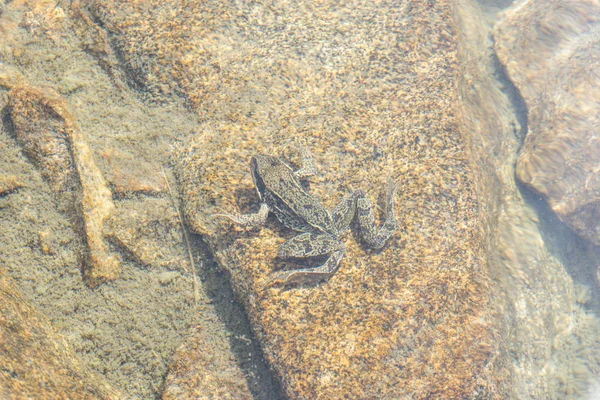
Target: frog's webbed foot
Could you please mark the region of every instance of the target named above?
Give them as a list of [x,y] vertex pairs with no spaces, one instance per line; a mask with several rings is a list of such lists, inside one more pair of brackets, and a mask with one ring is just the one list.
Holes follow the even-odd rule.
[[395,193],[398,183],[391,181],[388,186],[388,192],[386,196],[385,211],[385,218],[382,225],[378,230],[375,224],[375,220],[372,201],[361,191],[355,192],[357,197],[356,204],[356,215],[363,239],[372,247],[377,249],[382,248],[387,240],[392,234],[397,227],[396,217],[394,211],[394,199]]
[[301,168],[294,172],[295,176],[298,178],[304,178],[309,176],[316,175],[317,169],[314,163],[314,159],[312,155],[308,149],[303,146],[299,146],[298,150],[300,153],[302,165]]
[[278,258],[304,258],[330,255],[324,264],[318,267],[281,271],[273,273],[264,288],[274,285],[284,286],[293,283],[315,283],[332,275],[337,269],[342,258],[345,253],[345,245],[335,237],[327,234],[303,233],[289,240],[280,246],[278,250]]
[[262,203],[258,212],[257,213],[249,214],[236,215],[230,214],[214,214],[215,217],[222,217],[227,218],[239,225],[253,227],[265,225],[268,215],[269,211],[269,207],[266,203]]

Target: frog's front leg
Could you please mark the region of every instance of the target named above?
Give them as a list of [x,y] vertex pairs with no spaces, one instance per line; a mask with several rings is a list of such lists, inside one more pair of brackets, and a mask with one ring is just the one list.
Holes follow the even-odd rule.
[[249,226],[253,227],[265,225],[268,215],[269,211],[269,207],[266,203],[262,203],[258,212],[256,213],[238,215],[228,214],[215,214],[215,216],[228,218],[237,224],[244,226]]
[[308,149],[302,146],[299,149],[302,164],[301,168],[294,172],[295,176],[298,178],[304,178],[309,176],[316,175],[317,169],[314,163],[314,159],[312,155]]
[[335,237],[327,234],[305,233],[297,236],[289,240],[280,246],[278,250],[278,257],[283,259],[292,258],[304,258],[330,255],[324,264],[318,267],[281,271],[273,273],[265,287],[276,284],[283,285],[294,283],[315,283],[332,275],[338,269],[339,264],[345,253],[345,245]]

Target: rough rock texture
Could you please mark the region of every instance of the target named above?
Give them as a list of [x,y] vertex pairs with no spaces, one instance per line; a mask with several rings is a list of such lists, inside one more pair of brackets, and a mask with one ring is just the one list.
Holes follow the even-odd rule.
[[[276,398],[278,391],[264,381],[272,382],[240,306],[232,303],[229,285],[193,238],[188,251],[176,209],[177,192],[167,193],[162,166],[169,175],[169,157],[174,142],[181,141],[196,128],[197,117],[177,98],[163,99],[161,104],[144,102],[139,93],[125,85],[106,39],[107,32],[86,14],[76,0],[0,1],[0,263],[24,293],[19,302],[32,305],[53,323],[85,366],[102,375],[112,386],[120,388],[127,400],[160,398],[169,362],[192,326],[198,326],[210,334],[209,345],[204,347],[203,352],[222,351],[226,354],[212,353],[215,358],[230,360],[233,353],[240,366],[234,371],[237,377],[247,375],[248,384],[254,392],[275,392],[274,397],[256,397],[263,400]],[[121,253],[122,269],[119,279],[92,289],[83,284],[80,271],[82,249],[86,247],[79,180],[85,180],[90,169],[73,179],[79,203],[73,202],[70,193],[53,191],[51,180],[40,176],[44,171],[41,151],[26,154],[12,123],[9,103],[17,100],[8,92],[17,87],[25,108],[18,126],[34,128],[25,135],[32,141],[39,139],[50,147],[81,151],[79,146],[70,142],[79,131],[92,152],[84,151],[85,157],[93,155],[108,184],[89,180],[93,188],[105,192],[106,185],[113,191],[116,219],[111,227],[115,240],[111,245],[112,254]],[[43,383],[63,382],[63,372],[72,370],[58,359],[56,368],[47,368]],[[44,342],[25,354],[33,366],[44,361],[52,343]],[[0,373],[7,372],[3,367],[21,364],[17,347],[6,353],[0,348]],[[19,398],[18,376],[7,386],[0,382],[0,399]],[[189,264],[192,256],[206,281],[195,287],[195,272]],[[69,174],[77,168],[78,156],[68,152],[51,153],[71,158]],[[62,396],[60,392],[48,394],[41,392],[28,398],[54,398]],[[36,330],[35,319],[23,323],[23,331]],[[0,315],[7,302],[0,298]],[[225,377],[220,371],[213,370],[214,376]],[[175,188],[176,179],[170,177],[171,185]],[[78,398],[75,391],[69,398]]]
[[[92,13],[101,20],[104,28],[108,31],[120,57],[127,81],[133,88],[142,88],[153,98],[158,100],[160,95],[183,94],[197,107],[207,106],[205,102],[207,93],[214,92],[221,82],[219,65],[208,61],[212,55],[205,48],[216,46],[222,40],[230,40],[214,33],[221,23],[234,17],[234,10],[228,2],[210,1],[197,1],[181,2],[176,0],[139,2],[116,1],[90,1],[89,7]],[[226,47],[222,48],[229,56],[236,57]]]
[[0,175],[0,197],[11,193],[16,190],[23,187],[24,185],[17,177],[9,175]]
[[126,197],[134,193],[142,193],[154,195],[167,191],[164,176],[158,163],[154,162],[149,162],[141,155],[136,153],[135,149],[125,150],[120,150],[112,148],[101,153],[101,157],[98,160],[98,164],[103,166],[105,171],[107,171],[105,176],[116,196]]
[[71,211],[81,222],[85,233],[86,243],[84,277],[90,286],[96,286],[104,281],[116,279],[120,271],[120,263],[117,257],[109,252],[103,236],[104,223],[114,211],[112,194],[94,161],[92,153],[83,134],[79,129],[75,120],[70,113],[66,101],[57,93],[50,89],[41,90],[25,86],[16,86],[9,94],[9,114],[17,139],[23,147],[25,153],[34,161],[57,195],[66,203],[65,209]]
[[[245,304],[268,359],[277,372],[289,398],[413,398],[486,396],[490,380],[483,372],[491,356],[490,327],[477,203],[455,112],[456,52],[450,12],[447,2],[306,2],[249,3],[212,1],[143,3],[95,1],[90,8],[111,32],[131,78],[150,90],[181,90],[196,108],[202,121],[196,136],[181,149],[180,168],[186,215],[192,229],[204,235],[222,266],[230,272],[235,288]],[[250,155],[261,152],[293,158],[293,146],[303,141],[314,154],[320,174],[311,180],[310,189],[330,210],[350,188],[366,190],[374,200],[380,198],[389,175],[401,180],[396,203],[401,227],[380,252],[371,251],[350,234],[345,239],[349,250],[337,275],[317,287],[260,290],[269,274],[283,264],[276,257],[277,247],[292,235],[272,219],[265,229],[246,231],[211,216],[216,212],[255,212],[258,207],[248,168]]]
[[[201,327],[195,327],[186,341],[176,352],[165,383],[165,388],[162,396],[162,400],[199,399],[248,400],[253,399],[248,387],[246,380],[228,349],[223,346],[223,342],[215,343],[214,338],[214,332],[208,331]],[[215,350],[215,344],[219,348]]]
[[[55,211],[50,190],[18,150],[8,123],[0,125],[0,161],[2,172],[28,184],[0,196],[1,258],[33,301],[52,318],[84,360],[133,397],[158,397],[168,360],[190,325],[191,304],[198,304],[198,327],[177,353],[164,386],[164,398],[247,397],[248,386],[257,400],[281,398],[277,390],[261,391],[255,383],[271,380],[267,373],[256,379],[252,365],[263,355],[251,347],[237,346],[234,364],[229,348],[246,337],[224,333],[223,322],[215,319],[212,298],[192,295],[192,279],[184,273],[186,253],[175,211],[169,204],[159,167],[173,161],[181,179],[187,222],[211,247],[244,302],[270,362],[290,398],[581,398],[598,370],[598,320],[586,310],[592,296],[547,249],[539,218],[523,199],[514,182],[515,155],[524,134],[512,108],[490,50],[489,31],[478,23],[477,10],[467,10],[454,32],[449,2],[415,1],[277,1],[90,1],[83,7],[72,1],[31,0],[0,3],[0,109],[8,102],[7,87],[50,86],[61,93],[90,144],[115,196],[118,213],[110,232],[123,256],[123,278],[93,290],[83,288],[75,270],[75,234]],[[276,259],[277,247],[294,234],[271,218],[265,229],[245,230],[213,217],[213,213],[256,211],[258,206],[248,169],[249,156],[261,151],[298,161],[294,146],[304,144],[314,153],[320,172],[305,184],[330,209],[350,189],[365,189],[373,200],[381,200],[389,176],[401,181],[396,204],[400,227],[380,252],[366,248],[354,232],[344,238],[349,250],[338,273],[322,285],[260,291],[271,271],[296,265]],[[45,127],[60,133],[60,109]],[[197,115],[183,111],[176,95],[183,95]],[[461,34],[473,41],[469,52],[463,36],[460,57],[456,47]],[[200,295],[227,287],[203,285]],[[463,0],[452,3],[459,10],[476,4]],[[233,304],[231,293],[221,290],[225,303]],[[206,281],[211,267],[199,267]],[[220,311],[222,319],[241,315]],[[200,245],[188,251],[196,259]],[[43,349],[31,354],[31,360],[43,354]],[[525,10],[531,3],[517,3]]]
[[549,2],[541,0],[524,2],[519,6],[511,9],[495,31],[496,50],[510,77],[522,95],[528,109],[528,133],[517,162],[517,175],[520,180],[546,196],[551,207],[563,221],[570,225],[578,234],[600,246],[600,140],[597,135],[600,128],[600,69],[597,64],[600,53],[600,4],[596,1],[580,1],[562,0]]
[[180,254],[180,248],[164,247],[164,240],[169,239],[183,244],[184,240],[177,214],[169,198],[148,198],[141,201],[124,200],[120,202],[119,213],[109,220],[106,227],[106,236],[127,254],[132,255],[138,262],[147,267],[170,267],[174,269],[187,264],[188,260]]
[[59,95],[51,91],[47,94],[42,90],[22,85],[14,88],[9,92],[9,100],[8,109],[12,125],[17,139],[23,148],[24,153],[37,165],[42,175],[49,183],[51,188],[60,196],[64,197],[65,208],[72,208],[74,199],[79,184],[70,147],[70,141],[65,119],[61,114],[65,105]]
[[120,394],[108,386],[100,377],[84,369],[63,338],[55,332],[46,318],[42,316],[27,302],[11,280],[7,277],[4,269],[0,266],[0,340],[0,398],[7,399],[50,398],[55,399],[117,399],[122,398]]

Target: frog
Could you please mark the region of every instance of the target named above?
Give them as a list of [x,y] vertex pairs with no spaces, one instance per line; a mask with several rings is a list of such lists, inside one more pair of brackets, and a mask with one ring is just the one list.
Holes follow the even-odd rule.
[[326,257],[324,264],[317,266],[273,272],[264,287],[316,283],[328,279],[337,271],[346,252],[346,247],[342,237],[350,228],[352,222],[356,219],[362,240],[371,248],[382,249],[397,227],[397,223],[394,211],[394,198],[398,184],[391,180],[388,185],[385,203],[384,216],[380,227],[376,226],[372,202],[362,190],[355,190],[345,196],[331,212],[322,205],[321,201],[305,189],[300,180],[315,175],[317,171],[312,154],[305,148],[300,149],[301,165],[296,171],[287,163],[278,157],[262,154],[252,156],[250,162],[250,170],[254,186],[260,199],[260,207],[256,213],[238,215],[226,213],[215,216],[226,217],[238,225],[252,228],[264,226],[270,213],[274,214],[278,221],[285,226],[300,233],[279,246],[277,256],[281,259],[303,259],[319,257]]

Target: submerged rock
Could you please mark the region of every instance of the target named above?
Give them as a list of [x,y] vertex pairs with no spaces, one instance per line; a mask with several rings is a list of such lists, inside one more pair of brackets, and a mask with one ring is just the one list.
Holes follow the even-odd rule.
[[[336,2],[301,4],[292,3],[188,2],[157,6],[157,2],[137,3],[123,2],[128,12],[114,13],[114,2],[94,1],[91,6],[97,18],[113,33],[130,75],[154,93],[168,87],[183,91],[202,119],[196,135],[177,150],[185,216],[192,230],[203,235],[221,266],[231,275],[232,284],[244,304],[266,355],[289,398],[465,398],[477,394],[493,397],[493,378],[483,372],[493,356],[492,321],[483,268],[485,264],[478,207],[456,109],[456,43],[451,22],[450,5],[446,2],[377,3],[358,1],[343,5]],[[262,230],[245,230],[213,217],[220,212],[255,212],[259,207],[248,166],[251,155],[263,152],[295,161],[291,149],[303,141],[314,154],[320,174],[308,180],[311,191],[330,211],[349,189],[364,189],[372,200],[379,199],[390,176],[400,180],[395,210],[401,227],[379,252],[366,248],[350,234],[343,238],[348,250],[339,271],[323,285],[261,290],[274,269],[299,267],[276,258],[278,246],[293,234],[272,219]]]
[[561,220],[573,228],[576,233],[600,246],[600,138],[598,134],[600,127],[600,69],[598,62],[600,55],[600,6],[597,2],[564,0],[550,2],[542,1],[526,1],[522,6],[511,9],[495,30],[496,49],[499,59],[505,66],[509,76],[523,97],[528,110],[528,132],[518,157],[516,171],[518,179],[543,194]]
[[9,93],[9,100],[8,109],[16,137],[24,152],[36,165],[51,188],[57,195],[63,197],[66,203],[65,208],[73,207],[71,202],[79,184],[73,159],[70,148],[70,139],[66,122],[62,114],[66,111],[66,103],[56,94],[52,96],[39,89],[35,89],[25,85],[14,87]]
[[138,154],[132,149],[122,150],[111,148],[101,152],[97,161],[99,166],[104,168],[106,180],[108,181],[116,197],[126,197],[136,193],[138,194],[143,193],[151,195],[157,195],[166,191],[165,181],[161,172],[160,164],[148,162],[142,155]]
[[7,399],[42,398],[63,399],[117,399],[123,396],[106,384],[100,377],[84,368],[69,347],[65,339],[56,333],[47,319],[36,311],[24,298],[1,267],[0,270],[0,341],[0,398]]
[[105,230],[107,236],[113,244],[124,250],[125,254],[130,254],[140,263],[146,267],[158,268],[163,267],[169,267],[173,269],[185,268],[190,261],[181,255],[186,251],[177,245],[165,246],[165,242],[180,243],[183,247],[184,240],[177,214],[173,208],[171,200],[164,198],[147,198],[133,201],[121,200],[119,205],[118,212],[107,222]]
[[200,400],[220,399],[227,400],[248,400],[253,399],[244,376],[229,349],[224,341],[215,340],[221,333],[206,331],[204,327],[196,326],[185,342],[176,352],[165,383],[162,399],[167,400],[189,399]]
[[61,96],[50,89],[41,90],[24,85],[15,87],[10,91],[8,109],[15,134],[25,153],[37,166],[61,202],[62,209],[74,216],[77,225],[81,224],[85,234],[86,243],[84,277],[89,285],[95,286],[106,280],[114,280],[120,272],[120,263],[117,257],[109,252],[103,236],[103,225],[114,209],[112,194],[94,161],[93,156],[84,136],[68,109],[67,103]]
[[13,192],[25,186],[17,177],[10,175],[0,175],[0,197],[4,196]]

